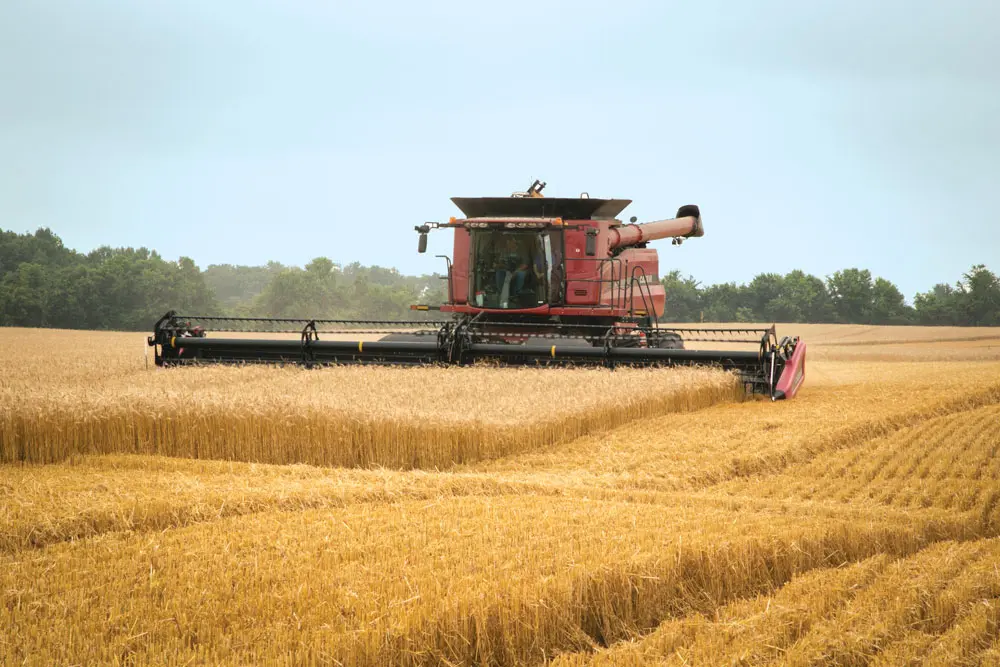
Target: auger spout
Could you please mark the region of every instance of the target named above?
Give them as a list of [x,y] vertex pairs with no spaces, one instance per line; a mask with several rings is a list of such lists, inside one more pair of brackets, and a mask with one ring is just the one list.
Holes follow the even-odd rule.
[[700,237],[704,235],[704,231],[698,206],[690,205],[679,208],[676,218],[637,224],[629,224],[618,227],[612,227],[609,231],[610,248],[631,246],[650,241],[666,238],[679,238]]

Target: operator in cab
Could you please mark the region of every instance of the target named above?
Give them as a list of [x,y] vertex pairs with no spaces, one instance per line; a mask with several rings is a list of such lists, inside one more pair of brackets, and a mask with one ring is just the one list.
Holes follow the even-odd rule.
[[519,294],[523,290],[528,274],[530,263],[530,252],[525,238],[517,238],[525,236],[510,234],[504,239],[502,251],[497,253],[494,266],[497,291],[502,294],[506,285],[509,297],[513,297]]

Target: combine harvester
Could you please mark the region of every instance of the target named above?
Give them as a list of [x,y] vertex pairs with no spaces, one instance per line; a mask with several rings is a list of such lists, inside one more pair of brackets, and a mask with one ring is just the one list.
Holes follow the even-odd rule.
[[[804,381],[806,345],[795,338],[778,339],[774,328],[663,328],[657,323],[664,310],[665,290],[659,281],[657,250],[646,247],[649,241],[671,238],[674,245],[704,233],[698,206],[681,206],[675,218],[641,224],[624,224],[616,218],[631,200],[542,197],[543,183],[536,181],[529,190],[508,197],[452,198],[465,217],[418,225],[420,254],[426,251],[428,233],[434,229],[453,229],[454,257],[443,256],[447,264],[448,302],[439,306],[415,305],[412,310],[449,312],[451,319],[394,321],[208,317],[167,313],[156,324],[148,345],[154,346],[157,366],[213,362],[231,363],[260,362],[312,365],[358,363],[397,364],[469,364],[483,360],[510,365],[561,366],[565,365],[636,366],[710,365],[739,373],[748,392],[763,394],[774,400],[794,397]],[[226,332],[295,333],[296,338],[226,338],[207,335]],[[726,350],[686,349],[686,343],[709,343],[725,343]]]

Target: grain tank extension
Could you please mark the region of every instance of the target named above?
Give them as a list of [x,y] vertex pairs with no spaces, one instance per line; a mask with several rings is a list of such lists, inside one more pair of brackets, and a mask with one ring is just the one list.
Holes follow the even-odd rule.
[[[411,306],[422,317],[435,310],[446,316],[433,320],[347,320],[204,317],[168,313],[157,322],[148,343],[156,348],[156,363],[164,366],[204,362],[268,362],[306,365],[352,363],[411,364],[468,364],[482,360],[511,365],[554,366],[578,365],[645,366],[709,365],[738,372],[748,390],[778,399],[794,397],[804,379],[806,345],[797,339],[778,338],[774,328],[668,328],[658,325],[664,315],[665,291],[659,280],[658,253],[646,244],[670,237],[674,246],[705,234],[698,206],[681,206],[674,218],[637,224],[635,218],[624,224],[617,217],[631,200],[542,197],[543,183],[536,181],[529,190],[509,197],[452,198],[464,216],[415,226],[419,235],[418,252],[426,251],[428,233],[443,229],[453,234],[453,254],[446,259],[447,299],[444,304]],[[293,333],[297,337],[239,338],[216,335],[228,332]]]

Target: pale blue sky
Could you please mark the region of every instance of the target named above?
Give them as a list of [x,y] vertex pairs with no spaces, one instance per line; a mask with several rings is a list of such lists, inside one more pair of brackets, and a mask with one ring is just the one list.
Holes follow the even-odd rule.
[[937,282],[953,282],[975,262],[1000,270],[1000,2],[944,1],[552,2],[345,3],[312,1],[2,0],[0,4],[0,227],[22,231],[48,226],[82,252],[103,244],[152,247],[167,257],[191,256],[203,267],[211,263],[304,263],[314,256],[394,266],[409,274],[441,270],[434,253],[451,252],[447,234],[432,235],[429,255],[417,255],[413,224],[455,215],[449,196],[507,195],[542,177],[549,195],[625,197],[636,201],[625,213],[644,220],[670,216],[681,203],[701,205],[707,234],[678,248],[660,242],[662,269],[678,268],[706,282],[749,280],[755,273],[799,268],[822,276],[854,265],[894,280],[909,298]]

